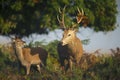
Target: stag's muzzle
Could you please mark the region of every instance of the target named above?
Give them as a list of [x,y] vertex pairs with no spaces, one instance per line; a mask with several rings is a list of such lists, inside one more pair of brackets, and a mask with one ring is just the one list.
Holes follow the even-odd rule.
[[66,42],[62,40],[61,42],[60,42],[62,46],[64,46],[68,43],[64,43]]

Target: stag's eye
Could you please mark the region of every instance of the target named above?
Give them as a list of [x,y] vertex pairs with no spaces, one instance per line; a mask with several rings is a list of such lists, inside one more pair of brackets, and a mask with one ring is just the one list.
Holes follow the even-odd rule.
[[68,34],[68,36],[71,36],[71,34]]

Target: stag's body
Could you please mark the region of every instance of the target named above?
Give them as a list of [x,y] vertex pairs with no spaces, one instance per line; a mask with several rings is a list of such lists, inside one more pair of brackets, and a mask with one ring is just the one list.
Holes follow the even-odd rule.
[[[24,46],[24,42],[23,41],[19,39],[15,39],[14,43],[15,51],[16,51],[16,55],[21,63],[22,65],[26,67],[27,73],[26,74],[28,75],[30,71],[30,68],[32,64],[37,65],[37,68],[39,72],[40,70],[40,64],[41,64],[44,65],[42,64],[46,61],[47,57],[48,52],[47,54],[46,50],[43,49],[39,47],[40,48],[25,48]],[[42,62],[42,61],[44,57],[44,62]],[[44,56],[41,56],[42,53]],[[42,59],[40,58],[43,57]]]
[[[77,23],[76,23],[69,28],[66,28],[66,26],[64,22],[64,16],[65,18],[64,14],[65,8],[64,6],[63,10],[62,12],[59,8],[59,11],[61,15],[62,18],[60,19],[57,15],[57,18],[62,29],[63,27],[64,31],[62,39],[58,45],[57,49],[58,51],[60,62],[62,67],[66,70],[68,70],[69,67],[72,71],[72,62],[74,62],[78,65],[81,58],[83,54],[83,49],[82,44],[79,38],[77,38],[76,33],[77,29],[76,31],[76,26],[87,18],[84,14],[83,9],[82,12],[81,12],[78,7],[78,15],[76,17]],[[67,64],[66,62],[67,60]]]
[[[70,67],[71,70],[72,68],[72,62],[76,62],[74,63],[79,64],[79,62],[83,53],[83,49],[82,44],[79,38],[77,38],[76,34],[71,30],[65,30],[63,36],[64,34],[64,36],[61,41],[58,45],[58,52],[61,65],[61,66],[65,68],[66,70]],[[65,61],[65,60],[67,60],[67,67]],[[72,36],[67,36],[70,35]]]

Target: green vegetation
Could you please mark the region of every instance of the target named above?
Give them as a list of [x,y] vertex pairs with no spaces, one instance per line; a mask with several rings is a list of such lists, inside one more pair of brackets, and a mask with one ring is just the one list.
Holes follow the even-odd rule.
[[[0,0],[0,33],[4,35],[17,34],[17,35],[26,36],[30,35],[32,33],[40,33],[38,34],[44,33],[48,33],[48,32],[57,28],[59,28],[59,25],[56,17],[57,17],[59,10],[57,9],[62,8],[66,5],[67,5],[67,7],[65,13],[65,23],[68,25],[70,25],[75,22],[75,19],[73,23],[72,18],[74,18],[76,16],[77,12],[77,7],[84,10],[85,14],[88,18],[89,19],[88,24],[89,27],[94,29],[96,31],[111,31],[115,29],[116,27],[115,25],[116,21],[117,7],[116,0],[53,0],[55,1],[51,0],[15,0]],[[84,21],[82,25],[86,24],[86,21]]]
[[15,56],[14,58],[15,58],[14,60],[11,56],[10,58],[11,54],[12,53],[4,53],[0,48],[0,80],[119,80],[120,78],[119,73],[120,75],[120,52],[117,52],[113,54],[115,56],[107,56],[103,55],[95,57],[94,53],[90,54],[84,54],[82,58],[79,66],[73,66],[73,70],[71,71],[66,72],[68,73],[63,73],[63,72],[60,68],[59,60],[58,55],[56,50],[56,46],[58,42],[59,41],[55,41],[50,43],[47,45],[42,46],[49,52],[49,55],[47,60],[47,64],[46,68],[41,68],[42,72],[41,74],[32,66],[30,74],[31,75],[25,76],[25,72],[23,68],[21,70],[19,74],[18,69],[17,67],[18,63]]
[[[67,7],[65,13],[65,23],[69,25],[70,25],[76,21],[71,19],[76,16],[77,7],[84,10],[85,14],[88,18],[88,23],[84,22],[79,26],[83,25],[88,24],[88,27],[92,28],[96,31],[111,31],[115,29],[116,18],[117,10],[116,0],[55,0],[57,1],[49,0],[23,0],[25,1],[19,0],[0,0],[0,34],[2,35],[6,35],[8,36],[12,34],[16,34],[23,37],[24,36],[28,36],[32,33],[40,33],[38,34],[46,33],[57,28],[60,28],[58,27],[59,25],[56,16],[57,16],[59,11],[58,10],[59,8],[63,8],[66,4]],[[23,67],[21,67],[20,72],[20,74],[18,70],[18,61],[15,56],[14,51],[9,50],[11,51],[9,52],[5,47],[4,49],[0,48],[0,80],[119,80],[120,78],[119,76],[120,72],[120,52],[118,53],[114,53],[114,56],[110,56],[106,57],[103,54],[102,58],[101,56],[96,57],[95,55],[91,54],[90,55],[86,54],[82,57],[81,61],[79,66],[73,66],[73,70],[68,72],[64,74],[62,70],[60,69],[59,58],[56,49],[58,42],[59,41],[54,41],[46,45],[42,45],[42,43],[40,42],[33,43],[31,42],[28,46],[32,47],[36,47],[41,46],[47,50],[49,54],[48,56],[46,68],[42,68],[42,72],[41,74],[37,72],[34,68],[34,65],[32,66],[30,75],[28,76],[24,76],[25,72]],[[87,45],[89,43],[89,39],[87,39],[83,41],[82,42]]]

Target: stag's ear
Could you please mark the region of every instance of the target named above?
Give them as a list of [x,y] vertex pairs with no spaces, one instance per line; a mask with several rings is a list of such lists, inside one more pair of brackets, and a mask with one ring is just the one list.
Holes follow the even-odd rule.
[[64,28],[59,28],[62,29],[64,32],[65,28]]
[[78,28],[76,27],[72,28],[71,28],[74,32],[78,32]]
[[76,28],[75,27],[74,32],[78,32],[78,29]]

